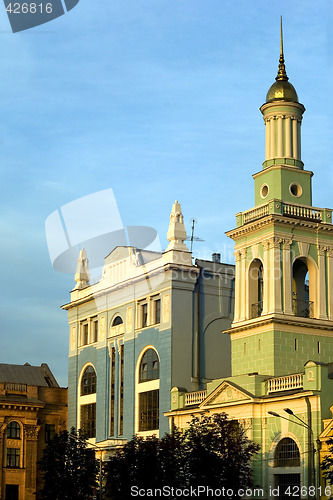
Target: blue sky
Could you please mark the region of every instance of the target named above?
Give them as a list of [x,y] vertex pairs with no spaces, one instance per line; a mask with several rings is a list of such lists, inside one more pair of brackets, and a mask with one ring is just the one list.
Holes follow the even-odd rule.
[[279,55],[279,15],[284,17],[284,44],[287,73],[306,109],[302,127],[302,154],[306,169],[313,170],[313,205],[332,208],[332,108],[333,10],[331,1],[281,1],[277,4],[262,0],[251,2],[240,0],[80,0],[79,4],[67,14],[43,26],[15,34],[11,32],[4,6],[0,6],[0,97],[1,241],[0,249],[1,283],[1,362],[39,364],[47,361],[61,385],[67,385],[68,330],[66,313],[59,306],[67,301],[75,278],[52,270],[45,238],[44,222],[50,213],[75,199],[106,188],[113,189],[124,225],[146,225],[156,228],[164,248],[171,205],[176,198],[181,202],[188,231],[191,217],[197,218],[196,232],[205,242],[195,244],[195,255],[206,258],[213,252],[221,252],[223,261],[232,262],[232,244],[223,233],[235,226],[234,214],[255,204],[252,174],[260,170],[264,155],[264,125],[259,109],[276,75]]

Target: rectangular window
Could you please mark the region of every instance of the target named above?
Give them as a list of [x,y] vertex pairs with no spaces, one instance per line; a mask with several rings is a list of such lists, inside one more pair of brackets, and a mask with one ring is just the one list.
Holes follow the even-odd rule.
[[81,405],[81,429],[84,433],[86,438],[92,438],[96,437],[96,402],[91,404]]
[[159,390],[155,390],[151,391],[145,392],[139,394],[139,431],[146,431],[158,429],[159,425]]
[[155,301],[154,299],[154,324],[158,324],[160,323],[161,313],[161,301],[160,299],[156,299]]
[[115,407],[115,349],[113,346],[111,349],[111,377],[110,398],[110,436],[114,436],[115,429],[114,429]]
[[320,341],[318,341],[317,344],[317,351],[319,355],[320,352]]
[[92,318],[91,329],[92,327],[92,337],[91,342],[93,343],[98,341],[98,319],[96,318]]
[[87,345],[88,343],[88,323],[86,322],[81,324],[81,345]]
[[294,340],[294,344],[295,350],[296,352],[298,349],[298,339],[295,338]]
[[142,328],[147,327],[148,323],[148,305],[149,304],[145,303],[141,305],[141,326]]
[[48,443],[54,438],[55,434],[55,425],[53,424],[45,424],[45,442]]
[[7,467],[16,468],[18,468],[20,465],[20,450],[17,448],[7,448],[7,458],[6,463]]
[[120,345],[120,381],[119,402],[119,435],[123,435],[123,416],[124,394],[124,345]]

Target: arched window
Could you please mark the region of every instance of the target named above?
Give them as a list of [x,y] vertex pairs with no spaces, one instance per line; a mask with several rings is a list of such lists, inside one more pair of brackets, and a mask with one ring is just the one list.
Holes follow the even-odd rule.
[[258,259],[254,259],[251,264],[249,268],[249,301],[251,309],[250,312],[250,317],[254,318],[261,316],[263,308],[263,295],[264,291],[263,286],[263,267],[262,262]]
[[119,316],[115,316],[117,317],[113,320],[112,327],[117,326],[124,323],[123,322],[123,321],[121,317]]
[[85,370],[81,381],[81,396],[92,394],[96,393],[96,379],[97,381],[96,373],[94,369],[90,364]]
[[275,451],[274,462],[274,467],[296,467],[300,466],[300,455],[298,447],[296,443],[293,439],[289,438],[283,438],[278,444]]
[[159,378],[159,360],[156,351],[153,349],[148,349],[143,356],[140,364],[139,373],[139,383],[157,379]]
[[15,421],[11,421],[7,426],[7,438],[14,439],[20,439],[20,427],[19,423]]
[[307,264],[306,259],[300,258],[295,261],[293,265],[293,311],[295,316],[311,318],[313,317],[313,303],[310,299],[310,293],[309,272]]

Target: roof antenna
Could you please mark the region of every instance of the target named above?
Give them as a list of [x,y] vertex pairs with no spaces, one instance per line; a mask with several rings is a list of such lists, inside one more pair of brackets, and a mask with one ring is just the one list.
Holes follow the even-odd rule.
[[198,222],[193,218],[194,219],[191,219],[192,224],[191,231],[191,237],[187,237],[186,239],[187,241],[191,241],[190,251],[192,254],[193,245],[193,241],[201,242],[206,241],[196,236],[194,236],[194,232],[195,224],[196,223]]

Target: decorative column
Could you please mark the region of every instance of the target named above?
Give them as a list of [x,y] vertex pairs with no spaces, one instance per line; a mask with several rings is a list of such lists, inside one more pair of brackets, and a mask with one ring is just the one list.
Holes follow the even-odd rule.
[[270,123],[271,123],[269,119],[268,118],[265,122],[265,160],[269,159],[270,157]]
[[269,305],[269,251],[268,253],[269,247],[269,241],[265,239],[262,243],[263,247],[263,300],[263,308],[262,315],[264,315],[268,313]]
[[317,295],[316,299],[317,307],[316,306],[317,312],[317,317],[320,319],[327,319],[326,296],[326,270],[325,253],[327,249],[327,246],[318,245],[318,266],[317,289]]
[[301,120],[296,120],[297,122],[297,157],[300,161],[301,159]]
[[269,313],[273,313],[275,312],[282,313],[281,296],[281,261],[280,244],[281,240],[274,237],[270,239],[270,267],[269,271],[270,277],[270,296]]
[[298,157],[298,135],[297,118],[295,117],[293,117],[292,125],[293,137],[293,157],[297,159]]
[[328,298],[327,296],[328,302],[328,313],[329,319],[333,321],[333,247],[329,247],[327,253],[328,273],[327,271],[328,280],[328,284],[327,288]]
[[283,118],[282,116],[278,116],[277,120],[278,124],[278,148],[277,155],[279,158],[283,157]]
[[40,426],[34,425],[25,425],[24,430],[26,439],[25,462],[23,466],[26,470],[26,488],[36,490],[37,472],[37,442]]
[[291,117],[289,116],[285,118],[285,156],[291,158],[292,156],[292,144],[291,125]]
[[283,291],[284,305],[283,309],[285,314],[292,314],[292,270],[291,263],[290,252],[292,241],[287,239],[282,241],[283,255]]
[[276,147],[275,144],[275,120],[274,118],[276,117],[272,117],[270,120],[270,158],[274,158],[275,156]]

